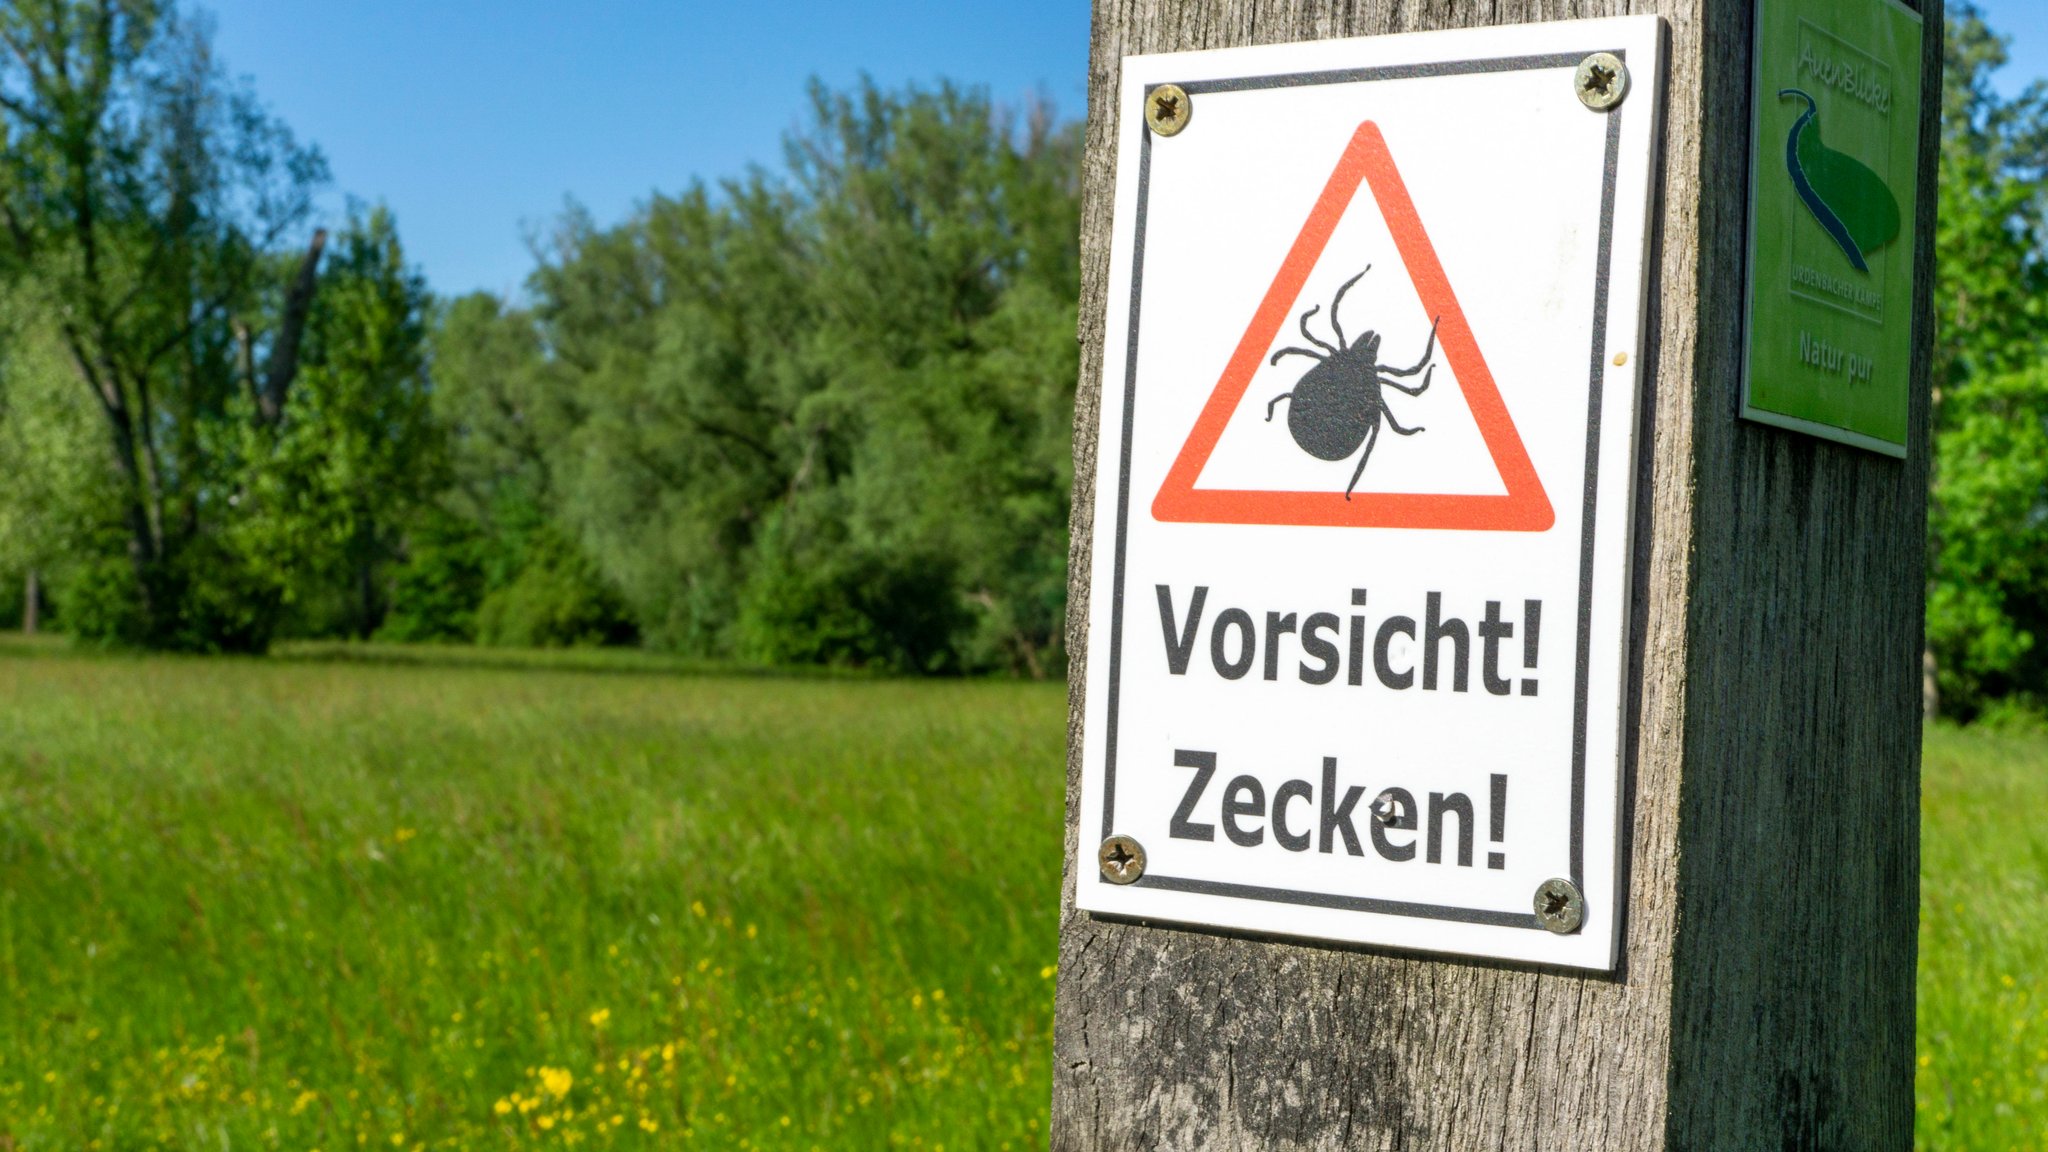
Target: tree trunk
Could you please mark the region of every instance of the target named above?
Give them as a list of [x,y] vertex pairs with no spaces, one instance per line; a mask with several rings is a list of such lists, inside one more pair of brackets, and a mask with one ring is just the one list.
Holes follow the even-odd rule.
[[161,541],[153,526],[145,480],[137,452],[132,419],[121,386],[110,370],[90,357],[84,336],[67,322],[63,327],[66,346],[79,379],[91,391],[107,421],[108,443],[120,490],[121,508],[128,532],[127,553],[144,614],[154,630],[159,606],[156,588],[157,563],[161,558]]
[[357,586],[359,602],[356,638],[363,641],[370,640],[378,624],[378,609],[373,566],[369,557],[366,553],[359,560],[357,566]]
[[318,268],[327,238],[325,229],[317,229],[314,234],[285,298],[281,323],[270,354],[264,386],[258,394],[259,414],[264,421],[274,424],[281,419],[291,385],[298,370],[301,341],[316,291]]
[[22,628],[23,634],[32,636],[38,634],[40,626],[40,583],[38,570],[31,566],[26,574],[23,605]]
[[[1070,599],[1069,799],[1051,1131],[1053,1149],[1707,1150],[1907,1148],[1912,1134],[1920,712],[1915,667],[1923,635],[1927,396],[1915,393],[1905,462],[1739,421],[1753,6],[1733,0],[1214,0],[1096,0],[1090,66]],[[1075,871],[1095,868],[1094,840],[1077,836],[1092,523],[1098,506],[1094,472],[1112,223],[1120,61],[1129,54],[1646,12],[1667,18],[1670,55],[1637,494],[1626,749],[1624,958],[1609,976],[1275,941],[1094,917],[1073,907]],[[1910,314],[1929,317],[1942,10],[1926,0],[1916,287]],[[1912,380],[1927,380],[1929,332],[1915,343]]]
[[375,580],[375,568],[378,535],[374,521],[366,520],[357,533],[352,548],[357,601],[355,626],[352,630],[357,640],[368,641],[381,624],[382,606]]

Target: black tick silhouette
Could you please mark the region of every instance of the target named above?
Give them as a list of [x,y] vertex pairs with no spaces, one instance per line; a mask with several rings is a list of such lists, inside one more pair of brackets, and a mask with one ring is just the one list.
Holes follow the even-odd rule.
[[[1291,390],[1269,401],[1267,419],[1269,423],[1280,400],[1291,400],[1287,426],[1298,447],[1321,460],[1339,461],[1364,448],[1344,495],[1348,502],[1376,443],[1381,423],[1403,437],[1425,430],[1421,427],[1407,428],[1398,423],[1384,402],[1383,386],[1417,397],[1427,390],[1434,367],[1430,364],[1439,318],[1434,318],[1424,356],[1411,368],[1393,368],[1378,363],[1382,337],[1369,329],[1358,342],[1347,341],[1336,313],[1346,292],[1371,269],[1371,265],[1339,287],[1331,304],[1330,323],[1338,342],[1335,348],[1311,334],[1306,323],[1322,306],[1311,307],[1298,318],[1303,337],[1322,352],[1296,347],[1282,348],[1268,362],[1275,364],[1286,354],[1304,355],[1318,361]],[[1393,378],[1413,376],[1429,367],[1420,384],[1411,386]]]

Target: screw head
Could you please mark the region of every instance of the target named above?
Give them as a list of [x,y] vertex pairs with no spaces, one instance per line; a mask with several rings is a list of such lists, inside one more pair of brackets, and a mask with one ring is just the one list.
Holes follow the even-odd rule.
[[1098,865],[1102,877],[1110,883],[1125,885],[1132,883],[1142,876],[1146,865],[1145,849],[1133,838],[1123,835],[1113,835],[1103,841],[1098,850]]
[[1608,111],[1619,105],[1627,94],[1630,82],[1629,72],[1624,62],[1611,52],[1596,52],[1583,59],[1576,70],[1574,85],[1577,96],[1587,107],[1597,111]]
[[1391,826],[1403,820],[1405,815],[1401,801],[1389,791],[1380,794],[1371,804],[1371,811],[1375,820],[1382,825]]
[[1171,137],[1183,131],[1191,119],[1192,107],[1189,95],[1178,84],[1166,83],[1155,86],[1146,95],[1144,103],[1145,121],[1152,132],[1163,137]]
[[1585,909],[1583,897],[1576,885],[1567,879],[1553,878],[1543,882],[1536,890],[1533,900],[1534,912],[1540,924],[1550,932],[1562,935],[1575,933],[1583,925]]

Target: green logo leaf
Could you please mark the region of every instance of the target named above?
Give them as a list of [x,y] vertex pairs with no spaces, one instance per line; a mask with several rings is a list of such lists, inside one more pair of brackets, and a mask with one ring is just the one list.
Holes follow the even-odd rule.
[[1792,182],[1802,201],[1856,269],[1868,273],[1866,256],[1898,237],[1901,213],[1896,199],[1879,175],[1854,158],[1824,145],[1816,102],[1808,93],[1794,87],[1778,91],[1779,98],[1798,97],[1807,107],[1791,129],[1786,144],[1786,163]]

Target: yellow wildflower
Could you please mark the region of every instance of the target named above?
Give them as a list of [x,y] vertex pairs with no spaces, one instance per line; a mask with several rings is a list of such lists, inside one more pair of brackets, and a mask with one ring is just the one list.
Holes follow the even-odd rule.
[[590,1014],[589,1019],[592,1026],[598,1028],[602,1028],[608,1023],[611,1014],[608,1009],[600,1009]]
[[558,1098],[566,1097],[573,1085],[573,1075],[569,1070],[543,1066],[539,1071],[539,1075],[543,1088],[550,1094]]

